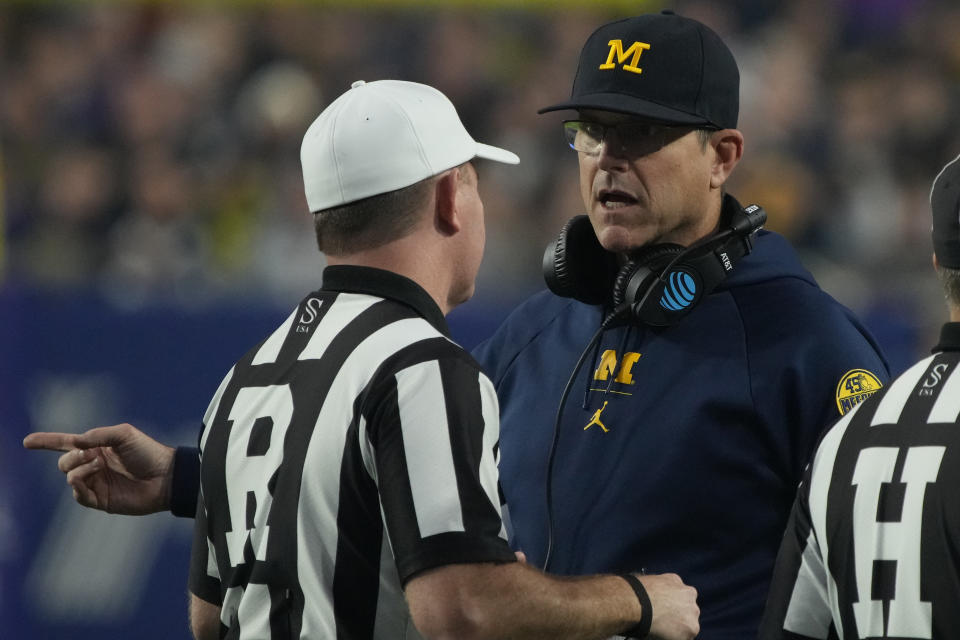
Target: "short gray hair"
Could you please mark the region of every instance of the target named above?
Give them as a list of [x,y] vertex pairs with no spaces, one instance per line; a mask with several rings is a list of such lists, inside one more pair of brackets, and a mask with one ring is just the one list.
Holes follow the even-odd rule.
[[936,270],[947,301],[951,305],[960,309],[960,269],[945,268],[941,266]]
[[695,129],[701,149],[705,151],[708,145],[712,135],[717,129],[701,128]]

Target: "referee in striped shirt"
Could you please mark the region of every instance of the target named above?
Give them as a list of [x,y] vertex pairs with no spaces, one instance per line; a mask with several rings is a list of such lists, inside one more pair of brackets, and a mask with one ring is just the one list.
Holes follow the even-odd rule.
[[306,296],[279,328],[237,362],[220,385],[205,416],[201,439],[201,489],[191,566],[191,626],[197,638],[329,639],[468,638],[604,638],[620,633],[690,639],[698,632],[696,593],[676,576],[597,576],[580,579],[552,578],[518,561],[508,545],[498,498],[498,405],[493,386],[470,355],[450,340],[444,314],[471,296],[484,245],[483,209],[472,159],[517,163],[515,154],[475,142],[464,129],[452,104],[438,90],[412,82],[388,81],[355,84],[327,108],[307,130],[301,150],[307,201],[315,217],[317,240],[328,261],[321,289]]
[[760,635],[762,640],[902,638],[955,639],[960,631],[960,473],[960,223],[960,157],[947,164],[934,181],[930,198],[933,217],[934,265],[946,294],[950,321],[944,325],[933,355],[915,364],[891,384],[855,408],[825,434],[801,485],[780,551]]

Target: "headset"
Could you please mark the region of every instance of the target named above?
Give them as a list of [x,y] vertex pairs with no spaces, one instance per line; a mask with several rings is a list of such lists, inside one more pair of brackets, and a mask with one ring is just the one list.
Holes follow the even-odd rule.
[[740,260],[751,252],[755,235],[766,221],[766,212],[755,203],[745,208],[732,196],[725,193],[722,204],[720,229],[687,247],[666,243],[646,246],[620,267],[616,255],[602,248],[587,215],[576,216],[566,223],[557,238],[547,246],[543,259],[543,274],[548,288],[558,296],[572,298],[590,305],[606,305],[612,308],[581,354],[566,384],[558,405],[553,436],[548,456],[546,485],[547,541],[543,570],[548,571],[553,548],[554,526],[552,491],[553,469],[559,438],[562,413],[573,383],[588,354],[607,329],[618,323],[631,323],[654,327],[670,327],[694,310],[698,303],[722,282]]
[[726,278],[737,262],[751,251],[755,233],[766,221],[766,211],[754,204],[744,208],[731,195],[724,195],[721,213],[721,229],[688,247],[667,243],[644,247],[621,267],[616,256],[601,246],[586,215],[576,216],[567,222],[556,239],[544,250],[543,273],[548,288],[558,296],[572,298],[587,304],[612,306],[615,318],[607,317],[613,322],[626,320],[637,324],[655,327],[672,326],[689,313]]

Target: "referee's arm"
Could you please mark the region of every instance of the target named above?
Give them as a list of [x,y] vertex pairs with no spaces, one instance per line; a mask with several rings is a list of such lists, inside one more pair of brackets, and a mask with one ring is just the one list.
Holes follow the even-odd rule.
[[814,640],[837,637],[832,627],[832,615],[827,592],[827,574],[822,555],[812,524],[809,503],[809,493],[811,472],[808,466],[803,482],[798,491],[778,555],[758,638],[762,640]]
[[221,607],[206,601],[191,593],[190,598],[189,614],[191,630],[196,640],[217,640],[220,635],[220,617]]
[[[636,595],[626,580],[614,575],[564,578],[546,575],[524,563],[448,565],[419,574],[408,582],[405,591],[414,624],[425,637],[438,640],[520,637],[530,639],[564,639],[609,637],[622,634],[650,611],[643,611]],[[662,638],[693,638],[699,629],[696,616],[683,614],[694,609],[695,589],[685,586],[677,575],[669,574],[641,577],[652,604],[653,624],[649,635]]]

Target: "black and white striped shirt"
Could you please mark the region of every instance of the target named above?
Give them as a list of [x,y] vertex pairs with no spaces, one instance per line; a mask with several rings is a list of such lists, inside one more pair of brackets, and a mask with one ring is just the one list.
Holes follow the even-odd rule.
[[799,491],[778,558],[760,635],[763,640],[781,639],[956,638],[960,632],[960,371],[960,323],[947,323],[933,355],[921,361],[836,423],[824,436]]
[[494,388],[470,355],[448,338],[448,327],[438,307],[421,287],[398,275],[371,268],[336,266],[325,269],[323,288],[307,297],[275,332],[241,359],[226,376],[207,411],[201,436],[201,493],[191,567],[191,592],[222,607],[221,618],[232,638],[323,638],[374,639],[417,638],[403,594],[403,584],[420,571],[452,563],[513,561],[500,515],[497,467],[499,420]]

